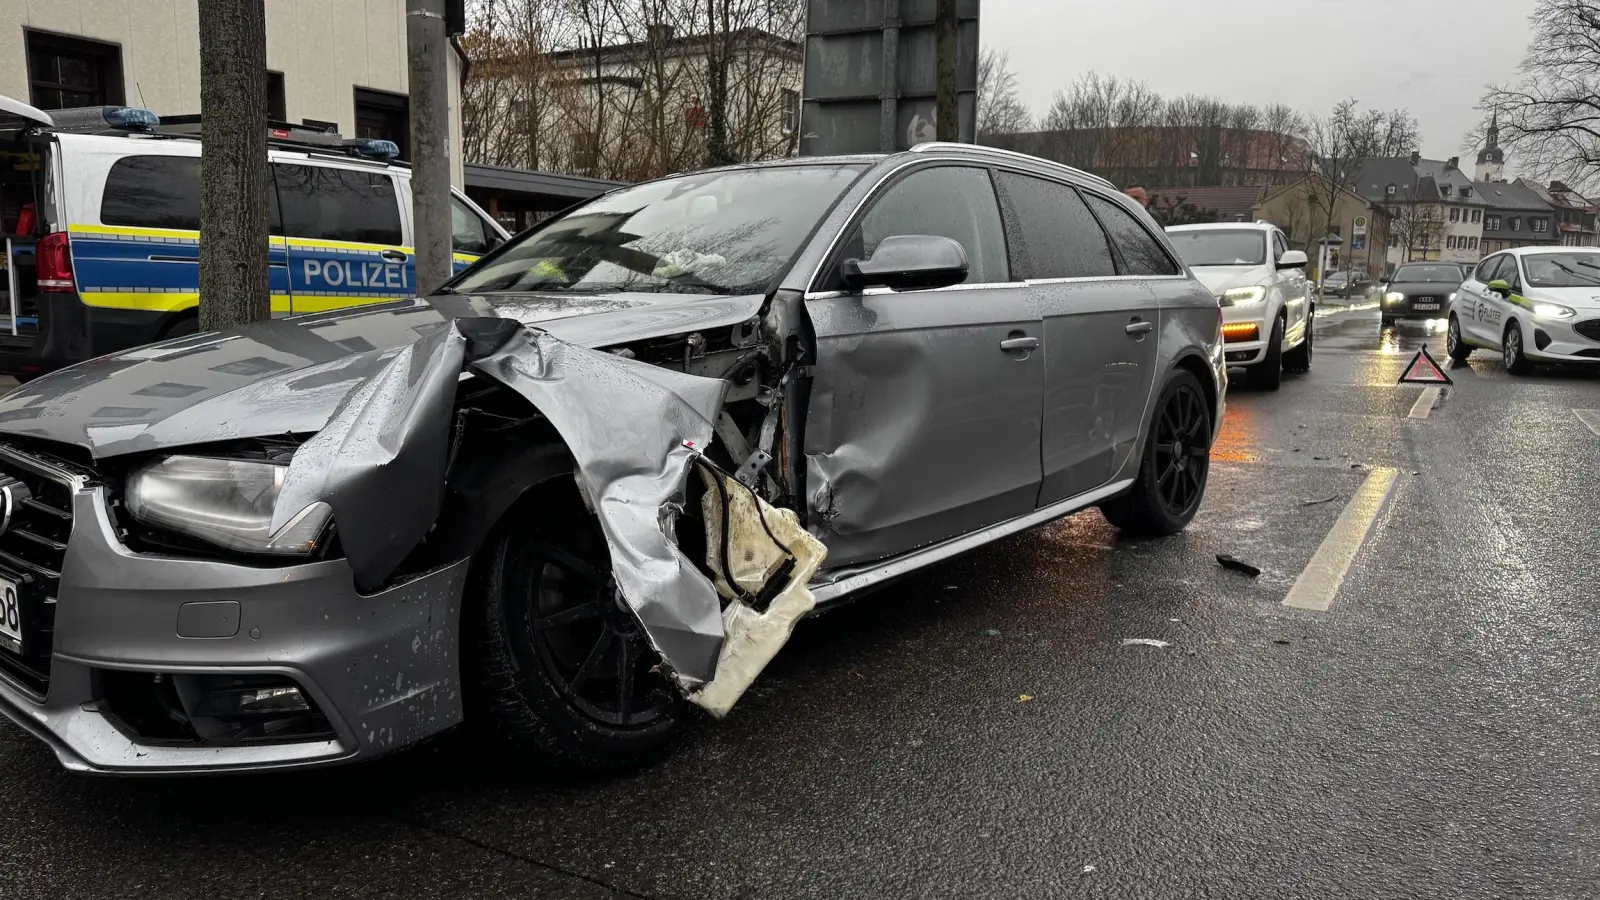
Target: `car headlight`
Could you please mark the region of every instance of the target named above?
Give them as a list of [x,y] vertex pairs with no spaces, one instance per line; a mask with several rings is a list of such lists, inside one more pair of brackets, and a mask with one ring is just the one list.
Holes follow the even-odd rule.
[[1575,316],[1575,309],[1556,304],[1543,302],[1535,302],[1532,307],[1532,311],[1535,316],[1544,318],[1565,319]]
[[1457,298],[1457,292],[1451,292],[1448,296],[1448,302],[1455,302]]
[[125,485],[126,505],[131,515],[140,522],[178,532],[230,549],[252,553],[283,555],[307,555],[314,551],[332,515],[331,507],[320,501],[300,510],[276,533],[270,531],[275,508],[285,480],[287,466],[261,462],[182,456],[170,456],[132,472]]
[[1224,292],[1221,299],[1222,306],[1242,306],[1258,304],[1264,301],[1266,293],[1265,288],[1259,285],[1247,287],[1231,289]]
[[1396,303],[1401,302],[1405,299],[1405,295],[1401,292],[1389,292],[1384,294],[1383,299],[1385,303]]

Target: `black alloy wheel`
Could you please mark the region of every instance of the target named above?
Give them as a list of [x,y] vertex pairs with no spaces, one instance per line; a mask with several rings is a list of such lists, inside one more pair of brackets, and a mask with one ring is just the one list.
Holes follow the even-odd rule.
[[1155,463],[1158,493],[1168,513],[1175,518],[1186,518],[1192,515],[1203,495],[1209,463],[1209,416],[1204,400],[1192,385],[1183,384],[1170,394],[1156,422],[1153,459]]
[[1447,344],[1446,349],[1450,358],[1458,362],[1464,362],[1469,358],[1473,348],[1465,343],[1462,338],[1459,320],[1455,314],[1451,314],[1448,320],[1446,340]]

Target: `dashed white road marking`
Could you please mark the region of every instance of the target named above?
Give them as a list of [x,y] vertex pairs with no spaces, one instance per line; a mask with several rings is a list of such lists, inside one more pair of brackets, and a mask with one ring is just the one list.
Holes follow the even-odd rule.
[[1423,389],[1418,399],[1411,409],[1408,415],[1409,419],[1427,419],[1442,393],[1442,388],[1434,385]]
[[1578,419],[1594,433],[1600,437],[1600,410],[1586,409],[1574,409],[1573,411]]
[[1331,607],[1354,559],[1395,485],[1398,472],[1394,468],[1379,467],[1373,469],[1345,507],[1282,603],[1283,606],[1316,611],[1326,611]]

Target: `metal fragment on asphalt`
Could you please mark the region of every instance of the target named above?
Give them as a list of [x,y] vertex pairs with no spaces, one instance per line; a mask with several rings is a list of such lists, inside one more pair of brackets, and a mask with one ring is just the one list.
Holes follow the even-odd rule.
[[1143,638],[1123,638],[1121,641],[1121,646],[1149,646],[1164,650],[1172,645],[1168,642],[1157,639]]
[[1261,575],[1261,569],[1227,554],[1217,554],[1217,562],[1225,568],[1253,577]]

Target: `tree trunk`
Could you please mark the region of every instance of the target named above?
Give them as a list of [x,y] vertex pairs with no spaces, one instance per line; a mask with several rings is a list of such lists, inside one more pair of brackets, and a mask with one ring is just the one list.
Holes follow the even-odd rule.
[[959,122],[957,72],[958,54],[956,0],[937,0],[935,17],[936,27],[936,105],[935,116],[936,136],[939,141],[954,142],[959,141]]
[[709,131],[707,146],[708,163],[713,166],[727,165],[736,162],[728,144],[728,84],[731,41],[728,0],[721,0],[720,24],[717,7],[719,0],[706,0],[708,19],[708,95],[707,111]]
[[268,319],[271,313],[268,267],[268,180],[265,72],[265,0],[199,0],[198,10],[203,128],[201,181],[200,326],[206,331]]

